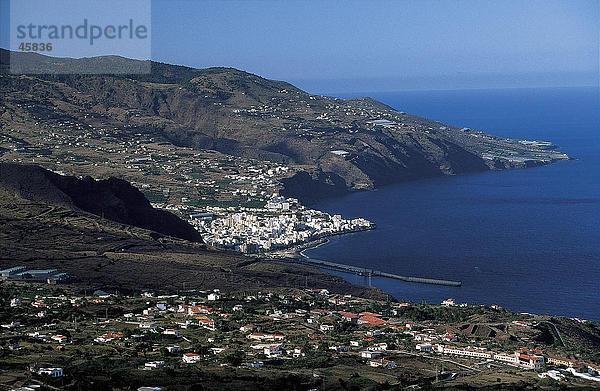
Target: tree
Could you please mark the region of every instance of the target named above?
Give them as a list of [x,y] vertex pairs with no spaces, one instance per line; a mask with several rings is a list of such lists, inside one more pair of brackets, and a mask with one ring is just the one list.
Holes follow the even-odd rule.
[[233,366],[237,366],[241,365],[245,357],[245,353],[241,350],[237,350],[233,352],[228,354],[225,358],[226,361]]

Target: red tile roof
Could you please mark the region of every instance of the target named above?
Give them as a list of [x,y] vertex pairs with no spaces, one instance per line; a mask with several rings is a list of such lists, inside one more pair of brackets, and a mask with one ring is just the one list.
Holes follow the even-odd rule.
[[370,315],[360,316],[359,321],[361,323],[365,323],[371,325],[383,325],[387,322],[377,317]]

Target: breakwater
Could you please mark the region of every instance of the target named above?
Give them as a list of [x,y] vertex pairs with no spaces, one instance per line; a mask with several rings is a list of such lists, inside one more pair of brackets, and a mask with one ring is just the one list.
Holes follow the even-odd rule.
[[463,282],[457,281],[410,276],[405,276],[392,273],[383,272],[378,270],[353,266],[327,261],[310,258],[300,252],[301,257],[293,260],[294,262],[311,265],[343,272],[348,272],[367,277],[367,278],[376,277],[381,277],[399,280],[407,282],[415,283],[439,285],[447,286],[460,287]]

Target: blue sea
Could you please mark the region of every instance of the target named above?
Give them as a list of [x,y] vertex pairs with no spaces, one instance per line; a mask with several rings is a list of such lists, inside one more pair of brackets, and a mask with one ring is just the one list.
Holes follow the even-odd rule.
[[[371,282],[401,300],[437,302],[452,296],[457,302],[497,304],[514,311],[568,316],[600,320],[600,96],[598,88],[544,88],[527,89],[436,91],[360,94],[371,96],[397,109],[458,126],[479,129],[501,136],[552,141],[574,159],[542,167],[430,179],[384,187],[374,191],[356,193],[315,203],[313,207],[351,217],[365,217],[378,224],[375,230],[332,238],[329,243],[305,252],[311,257],[401,274],[463,281],[459,288],[409,283],[379,278]],[[352,283],[365,283],[363,277],[341,274]]]

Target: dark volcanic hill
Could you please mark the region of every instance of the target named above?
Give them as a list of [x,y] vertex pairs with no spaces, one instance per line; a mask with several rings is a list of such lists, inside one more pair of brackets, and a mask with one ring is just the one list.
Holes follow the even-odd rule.
[[29,115],[32,122],[51,118],[65,118],[72,122],[88,124],[92,118],[131,134],[140,133],[180,146],[217,150],[227,154],[283,162],[298,167],[293,177],[285,181],[285,194],[301,196],[337,193],[352,189],[370,188],[389,183],[425,177],[457,174],[477,171],[545,164],[568,157],[544,143],[529,143],[491,136],[479,131],[455,127],[401,112],[368,98],[348,100],[312,95],[284,82],[264,79],[256,75],[230,68],[198,69],[152,62],[150,74],[85,75],[86,71],[96,71],[106,65],[117,68],[120,73],[139,70],[148,63],[113,56],[82,59],[59,59],[28,53],[12,53],[22,63],[28,63],[37,70],[48,70],[56,74],[8,75],[8,52],[2,51],[0,83],[0,125],[5,128]]
[[8,192],[12,192],[25,199],[87,212],[115,222],[130,225],[149,230],[165,235],[195,242],[202,242],[200,235],[191,225],[169,212],[153,208],[141,192],[126,181],[115,178],[97,181],[90,177],[85,177],[81,179],[71,176],[63,176],[34,165],[26,165],[6,163],[0,163],[0,188]]

